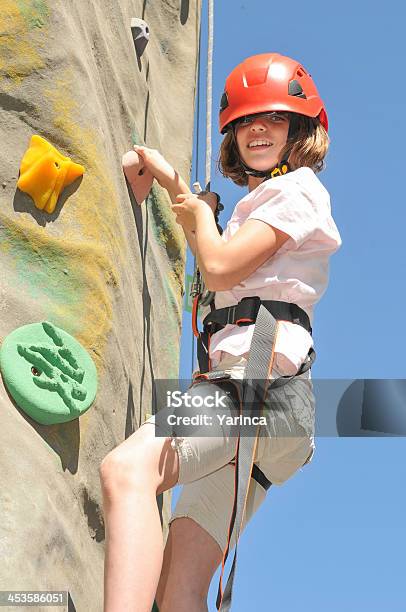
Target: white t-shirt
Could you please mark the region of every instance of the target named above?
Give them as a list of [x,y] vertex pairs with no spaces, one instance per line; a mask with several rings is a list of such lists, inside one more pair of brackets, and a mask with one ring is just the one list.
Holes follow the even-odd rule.
[[[238,201],[222,235],[224,241],[229,240],[247,219],[258,219],[288,234],[290,238],[262,265],[243,281],[229,290],[215,292],[215,308],[221,308],[237,304],[243,297],[256,295],[265,300],[279,300],[297,304],[307,313],[313,328],[313,307],[319,300],[327,288],[329,276],[329,258],[341,245],[341,238],[331,214],[329,194],[311,168],[302,167],[285,175],[266,180]],[[304,361],[313,342],[311,335],[301,325],[280,321],[275,348],[275,367],[284,374],[294,374]],[[210,337],[210,356],[212,368],[218,364],[222,351],[235,355],[241,355],[249,351],[255,325],[240,326],[228,324]],[[210,307],[203,307],[201,320],[210,312]]]

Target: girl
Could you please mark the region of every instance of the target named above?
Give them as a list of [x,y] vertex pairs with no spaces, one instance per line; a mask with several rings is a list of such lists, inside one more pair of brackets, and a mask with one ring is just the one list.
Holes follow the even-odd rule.
[[[194,196],[179,175],[157,151],[138,146],[133,147],[161,185],[170,193],[177,222],[182,225],[191,250],[196,257],[207,289],[215,291],[215,309],[237,305],[244,297],[257,296],[265,303],[293,305],[300,317],[279,316],[270,378],[297,374],[313,346],[311,331],[313,309],[328,285],[328,258],[340,247],[341,239],[331,215],[329,195],[314,173],[321,171],[329,143],[327,114],[311,77],[299,62],[275,53],[251,56],[234,69],[227,79],[220,110],[220,132],[226,136],[221,144],[219,170],[239,186],[248,186],[248,192],[237,204],[223,234],[219,236],[213,213],[214,207],[206,196]],[[223,556],[233,502],[235,439],[227,434],[222,437],[155,437],[153,416],[131,436],[106,456],[100,468],[106,528],[105,589],[105,612],[150,612],[155,597],[160,612],[204,611],[211,579]],[[267,481],[281,485],[311,459],[314,451],[314,403],[293,402],[288,410],[268,410],[266,434],[259,437],[254,462]],[[243,378],[255,324],[240,326],[233,320],[211,335],[208,358],[209,370],[225,370],[234,378]],[[164,552],[156,496],[176,484],[185,484],[170,523],[169,534]],[[251,478],[243,528],[265,499],[266,489],[260,479]],[[308,371],[296,378],[310,379]]]

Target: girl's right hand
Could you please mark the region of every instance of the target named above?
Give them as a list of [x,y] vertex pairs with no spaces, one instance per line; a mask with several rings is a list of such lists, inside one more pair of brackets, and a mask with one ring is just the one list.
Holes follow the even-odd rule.
[[214,214],[216,210],[217,206],[217,197],[215,193],[216,192],[212,192],[204,191],[202,193],[198,194],[197,195],[198,198],[204,200],[209,206]]
[[146,146],[134,145],[133,148],[135,152],[139,155],[143,162],[145,167],[151,172],[161,186],[165,188],[175,179],[175,170],[165,159],[158,150],[145,147]]

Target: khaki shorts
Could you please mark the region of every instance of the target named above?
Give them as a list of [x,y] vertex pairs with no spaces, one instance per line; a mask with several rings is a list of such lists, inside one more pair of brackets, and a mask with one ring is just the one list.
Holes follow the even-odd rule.
[[[178,484],[184,485],[176,506],[169,522],[181,517],[190,517],[206,530],[217,542],[222,550],[226,548],[228,528],[234,499],[234,466],[228,463],[235,458],[236,437],[173,437],[171,445],[177,450],[179,461],[179,477]],[[275,485],[280,485],[295,474],[304,464],[312,460],[315,448],[314,437],[300,425],[292,412],[285,412],[280,420],[277,412],[272,418],[272,428],[276,435],[259,437],[255,457],[255,462],[269,480]],[[219,364],[212,370],[225,370],[230,373],[232,378],[243,378],[249,352],[240,357],[222,352]],[[243,529],[265,499],[266,492],[258,482],[251,478],[244,518]],[[277,437],[278,429],[286,430],[287,423],[294,435]],[[280,373],[274,369],[270,378],[280,377]],[[153,416],[143,423],[156,423]],[[236,544],[233,535],[230,548]],[[308,378],[308,372],[301,376]]]

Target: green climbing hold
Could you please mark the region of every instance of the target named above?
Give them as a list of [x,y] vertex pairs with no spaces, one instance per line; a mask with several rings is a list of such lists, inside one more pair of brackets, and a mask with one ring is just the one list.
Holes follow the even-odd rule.
[[85,412],[92,404],[95,398],[97,389],[97,372],[94,362],[88,353],[74,337],[49,322],[43,322],[23,326],[10,333],[3,342],[0,352],[0,367],[5,385],[16,404],[38,423],[47,425],[71,421]]

